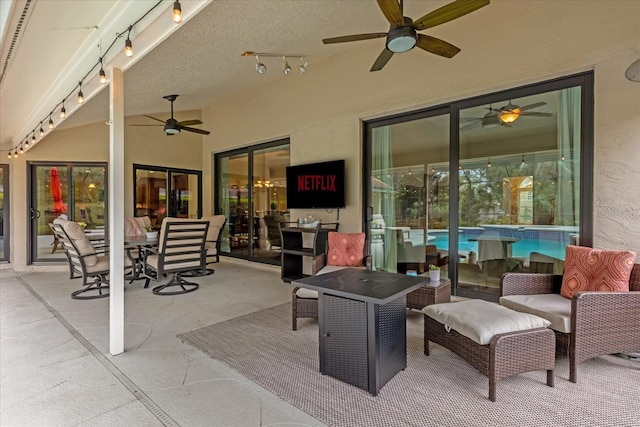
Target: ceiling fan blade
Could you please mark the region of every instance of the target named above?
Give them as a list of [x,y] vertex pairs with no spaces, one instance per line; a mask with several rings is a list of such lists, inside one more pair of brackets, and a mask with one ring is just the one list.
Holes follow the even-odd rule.
[[375,61],[370,70],[372,72],[381,70],[391,58],[393,56],[393,52],[385,48],[378,57]]
[[151,116],[145,115],[142,116],[155,120],[164,124],[165,122],[165,120],[162,120]]
[[482,122],[480,119],[479,121],[475,121],[460,128],[460,131],[464,131],[471,130],[473,129],[481,126]]
[[524,112],[520,114],[520,116],[524,116],[543,117],[550,117],[554,114],[551,113],[539,112]]
[[401,26],[404,22],[403,13],[401,9],[400,5],[397,0],[377,0],[378,5],[384,15],[389,22],[393,26]]
[[195,128],[187,127],[183,126],[179,126],[180,129],[183,130],[191,132],[205,135],[209,135],[210,133],[210,131],[203,130]]
[[414,22],[413,27],[418,31],[433,27],[448,22],[490,4],[490,0],[457,0],[431,12],[415,21]]
[[324,44],[340,43],[345,42],[350,42],[371,39],[385,37],[387,36],[387,33],[367,33],[365,34],[358,34],[354,35],[342,36],[331,38],[324,39],[322,40]]
[[131,124],[128,126],[155,126],[153,127],[158,126],[164,126],[161,124]]
[[544,102],[536,102],[538,103],[531,104],[520,108],[521,111],[524,111],[546,105],[548,103]]
[[418,38],[416,45],[417,46],[424,50],[437,55],[448,58],[451,58],[461,51],[459,48],[449,43],[437,38],[421,34],[419,33]]
[[178,122],[178,125],[181,126],[187,126],[203,124],[203,122],[197,119],[193,119],[191,120],[187,120]]

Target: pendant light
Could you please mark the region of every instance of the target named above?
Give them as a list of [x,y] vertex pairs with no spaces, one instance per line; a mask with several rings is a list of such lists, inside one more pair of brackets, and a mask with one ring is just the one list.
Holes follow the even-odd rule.
[[173,5],[173,21],[176,23],[182,23],[181,6],[179,1],[175,1]]
[[44,130],[42,126],[42,122],[40,122],[40,126],[39,133],[40,137],[43,137],[45,134]]
[[78,90],[77,100],[79,104],[83,104],[84,102],[84,96],[81,87],[82,82],[80,80],[78,87],[79,85],[79,92]]
[[62,105],[59,116],[60,116],[61,119],[64,119],[66,116],[66,110],[64,106],[65,100],[63,100]]

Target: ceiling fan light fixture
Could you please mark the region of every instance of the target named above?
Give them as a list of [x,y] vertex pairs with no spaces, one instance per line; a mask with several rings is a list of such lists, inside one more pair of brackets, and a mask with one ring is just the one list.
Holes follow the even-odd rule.
[[417,37],[415,29],[411,26],[412,22],[409,18],[405,18],[405,25],[408,19],[411,24],[390,29],[387,38],[386,46],[389,51],[396,53],[402,53],[410,50],[417,44]]
[[304,75],[307,70],[308,66],[308,63],[304,61],[304,58],[300,57],[302,63],[299,67],[298,70],[301,75]]
[[630,65],[627,69],[625,73],[626,78],[631,81],[638,82],[640,82],[640,59],[638,59]]
[[518,118],[520,114],[514,111],[502,111],[498,116],[501,122],[504,123],[511,123],[515,122]]

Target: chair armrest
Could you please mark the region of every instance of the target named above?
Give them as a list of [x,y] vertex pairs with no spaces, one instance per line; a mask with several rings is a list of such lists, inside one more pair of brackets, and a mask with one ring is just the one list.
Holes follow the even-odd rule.
[[502,275],[500,283],[500,296],[515,295],[547,294],[557,292],[562,281],[562,276],[550,274],[512,273],[506,273]]
[[324,267],[326,266],[326,254],[322,254],[312,258],[312,269],[311,274],[314,276]]
[[571,333],[575,340],[577,361],[586,360],[594,356],[609,353],[632,351],[640,351],[640,309],[640,291],[633,291],[629,292],[578,292],[572,299]]

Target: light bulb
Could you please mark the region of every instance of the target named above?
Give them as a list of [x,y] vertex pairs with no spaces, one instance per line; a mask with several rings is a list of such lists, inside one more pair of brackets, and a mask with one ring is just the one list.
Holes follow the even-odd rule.
[[284,65],[283,72],[285,75],[289,75],[290,74],[292,70],[288,63],[285,56],[284,58],[283,56],[284,62],[285,60]]
[[48,123],[48,127],[49,129],[53,129],[54,128],[54,124],[50,115],[50,119]]
[[24,147],[27,148],[29,147],[29,139],[27,138],[24,143]]
[[[32,137],[32,143],[34,143],[35,145],[36,139],[35,134],[33,134]],[[27,146],[28,144],[28,140],[26,144]]]
[[266,71],[266,66],[262,63],[260,61],[258,56],[256,54],[256,71],[260,74],[264,74]]
[[99,80],[101,84],[105,84],[107,80],[106,78],[106,74],[102,66],[99,72]]
[[180,23],[182,20],[181,10],[181,6],[179,1],[175,1],[173,7],[173,21],[176,23]]
[[42,121],[40,124],[39,134],[42,138],[45,134],[44,130],[42,126]]
[[66,110],[64,106],[64,104],[63,104],[61,109],[60,112],[60,118],[64,119],[66,116]]
[[125,42],[125,54],[128,58],[129,57],[133,56],[133,52],[132,43],[129,37],[128,36]]
[[308,65],[308,63],[303,61],[305,60],[302,58],[300,58],[302,63],[299,67],[298,70],[301,75],[304,75],[307,69]]
[[7,156],[9,160],[10,158],[11,160],[11,151],[9,151]]
[[14,152],[14,153],[13,157],[15,158],[19,157],[18,156],[17,148]]
[[20,146],[20,154],[23,154],[24,152],[23,148],[24,147]]
[[84,96],[82,90],[80,89],[77,96],[77,100],[79,104],[85,103],[84,102]]

